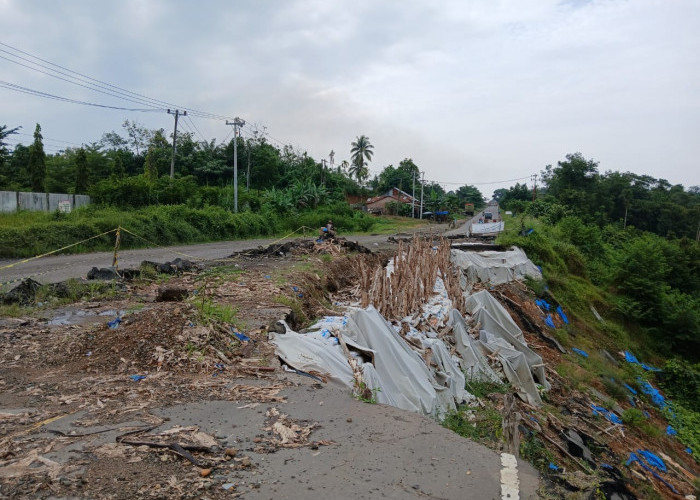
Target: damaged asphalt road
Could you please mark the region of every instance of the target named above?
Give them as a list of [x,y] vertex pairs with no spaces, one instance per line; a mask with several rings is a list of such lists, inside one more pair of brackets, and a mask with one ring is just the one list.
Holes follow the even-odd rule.
[[[298,288],[265,273],[297,265],[300,259],[269,260],[263,264],[249,258],[225,281],[199,277],[196,272],[173,278],[172,283],[201,293],[188,302],[156,302],[157,284],[129,285],[125,297],[75,304],[87,314],[65,316],[66,305],[56,310],[56,315],[77,320],[53,321],[51,309],[42,309],[38,317],[0,321],[0,497],[49,498],[278,498],[463,498],[466,490],[475,498],[500,498],[504,466],[500,454],[459,436],[429,418],[380,404],[368,404],[352,398],[349,392],[294,373],[285,372],[260,326],[290,315],[290,309],[272,299]],[[243,305],[238,317],[247,325],[244,335],[202,322],[203,303],[209,298]],[[519,498],[536,498],[537,474],[528,464],[518,461]],[[307,296],[315,292],[308,281],[303,289]],[[308,274],[289,279],[301,285]],[[116,311],[122,319],[106,323]]]

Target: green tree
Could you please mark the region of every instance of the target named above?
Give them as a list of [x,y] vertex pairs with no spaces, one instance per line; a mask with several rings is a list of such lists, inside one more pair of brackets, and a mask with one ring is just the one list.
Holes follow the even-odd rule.
[[43,139],[40,125],[37,123],[34,133],[34,143],[30,146],[29,165],[29,173],[32,191],[37,192],[44,192],[46,179],[46,155],[43,146]]
[[464,185],[457,189],[456,194],[459,201],[462,207],[464,203],[473,203],[477,210],[484,206],[485,206],[485,200],[483,195],[478,188],[472,185]]
[[85,194],[87,191],[89,182],[88,165],[87,155],[84,148],[79,148],[75,157],[76,173],[75,194]]
[[10,135],[15,134],[22,127],[17,127],[13,129],[8,129],[6,125],[0,125],[0,168],[4,168],[6,162],[9,158],[10,153],[7,147],[8,145],[5,141]]
[[12,174],[9,167],[10,165],[11,154],[5,139],[9,136],[16,133],[20,127],[17,127],[13,129],[8,129],[6,125],[0,125],[0,188],[8,186],[17,181]]
[[[141,126],[135,121],[130,122],[127,118],[122,125],[126,132],[128,137],[127,143],[135,152],[138,157],[144,148],[149,145],[154,134],[146,128]],[[124,143],[120,141],[113,135],[119,135],[113,132],[110,139],[121,145]]]
[[146,155],[144,167],[144,174],[146,179],[149,183],[153,183],[157,181],[159,175],[157,167],[153,158],[152,150],[150,148]]
[[17,144],[11,156],[7,170],[7,177],[9,181],[8,188],[12,190],[24,190],[29,189],[30,184],[29,177],[29,162],[30,148],[21,144]]
[[374,147],[367,136],[361,135],[355,141],[351,143],[351,157],[352,165],[349,172],[351,176],[355,176],[359,183],[367,178],[369,173],[367,166],[372,157]]
[[395,187],[396,187],[410,194],[412,193],[414,179],[418,180],[420,175],[418,166],[416,166],[412,159],[406,158],[400,162],[399,166],[395,168],[391,165],[385,167],[382,171],[372,182],[373,187],[376,191],[381,193],[386,192]]
[[558,202],[572,210],[578,215],[585,218],[593,218],[598,210],[597,198],[596,194],[599,186],[600,177],[598,173],[598,163],[593,160],[588,160],[580,153],[566,154],[565,161],[560,161],[556,168],[548,165],[542,173],[542,178],[548,194],[556,198]]

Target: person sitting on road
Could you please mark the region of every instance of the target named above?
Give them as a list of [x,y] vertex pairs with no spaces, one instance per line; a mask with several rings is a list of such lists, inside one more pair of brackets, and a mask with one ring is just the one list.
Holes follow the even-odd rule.
[[320,233],[319,239],[332,239],[336,237],[336,234],[335,229],[333,225],[332,220],[329,220],[327,224],[321,228]]

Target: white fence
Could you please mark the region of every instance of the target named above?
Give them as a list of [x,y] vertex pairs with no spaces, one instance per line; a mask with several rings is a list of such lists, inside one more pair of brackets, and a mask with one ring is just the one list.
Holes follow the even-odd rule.
[[90,197],[85,195],[54,193],[43,193],[8,191],[0,191],[0,212],[5,213],[16,212],[20,210],[41,211],[46,211],[51,212],[57,210],[65,212],[69,212],[76,208],[90,203]]

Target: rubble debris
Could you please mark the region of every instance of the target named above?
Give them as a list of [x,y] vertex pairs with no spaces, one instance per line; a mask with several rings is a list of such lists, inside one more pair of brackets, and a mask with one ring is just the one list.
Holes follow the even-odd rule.
[[116,268],[112,267],[101,268],[93,267],[87,274],[87,280],[119,280],[122,278]]
[[158,288],[155,301],[160,302],[178,302],[183,300],[187,298],[189,294],[188,289],[184,287],[172,285],[163,285]]
[[306,239],[297,239],[279,243],[272,244],[266,247],[261,246],[255,249],[244,250],[230,255],[229,258],[237,257],[239,256],[252,258],[267,257],[285,257],[289,255],[317,254],[324,253],[339,254],[343,252],[354,252],[364,254],[371,254],[372,251],[355,241],[348,240],[341,237],[337,237],[332,239],[319,241]]
[[37,291],[43,286],[38,282],[30,278],[25,278],[20,284],[1,296],[0,302],[7,304],[29,305],[33,303],[35,299]]
[[145,260],[141,262],[140,267],[142,269],[150,269],[161,274],[179,274],[183,272],[188,272],[196,269],[196,265],[191,261],[179,258],[177,258],[172,261],[168,261],[163,263],[159,263]]
[[591,463],[595,463],[592,456],[591,450],[585,445],[581,435],[572,429],[566,429],[563,433],[563,437],[566,439],[569,453],[578,458],[582,458]]
[[273,402],[276,403],[285,403],[287,399],[279,394],[284,387],[282,384],[278,384],[267,386],[257,386],[238,384],[231,388],[230,393],[230,399],[237,401]]
[[308,447],[317,448],[322,445],[326,446],[337,444],[331,440],[313,441],[308,440],[310,435],[319,425],[315,422],[299,421],[292,419],[287,415],[282,413],[276,408],[271,408],[266,412],[267,422],[263,430],[270,431],[275,437],[266,440],[275,448],[296,448],[310,446]]

